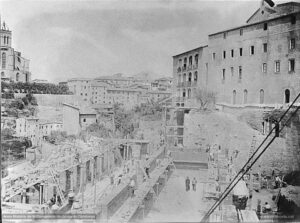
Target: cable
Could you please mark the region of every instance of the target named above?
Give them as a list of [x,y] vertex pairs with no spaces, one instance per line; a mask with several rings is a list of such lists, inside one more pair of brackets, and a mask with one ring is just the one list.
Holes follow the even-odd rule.
[[[264,149],[252,163],[237,181],[234,185],[219,202],[220,203],[221,203],[234,187],[239,181],[251,168],[260,157],[277,137],[275,135],[272,139]],[[285,126],[296,113],[299,109],[300,107],[296,107],[298,108],[295,110],[291,116],[286,122],[280,130],[279,132],[281,132]],[[213,211],[218,207],[216,206],[211,212],[211,213],[207,213],[205,217],[206,218],[201,221],[207,220],[207,219]]]
[[[215,209],[216,204],[218,207],[219,203],[218,205],[220,199],[223,200],[227,195],[223,198],[224,195],[227,189],[228,190],[230,188],[233,183],[241,173],[245,173],[243,175],[242,174],[243,177],[246,172],[244,172],[244,167],[248,167],[247,166],[251,160],[256,154],[261,147],[269,137],[272,133],[276,126],[272,128],[272,129],[269,133],[256,150],[252,155],[241,169],[234,178],[224,191],[221,196],[219,200],[215,202],[213,206],[212,206],[208,212],[208,213],[212,211],[211,210]],[[299,93],[292,103],[280,118],[278,122],[279,123],[281,121],[291,108],[300,96],[300,94]],[[295,110],[298,110],[298,106],[297,109]],[[279,133],[281,131],[280,129]],[[239,180],[236,182],[237,183]],[[247,170],[248,172],[248,169]]]
[[[239,175],[240,174],[243,172],[245,167],[247,167],[247,166],[250,161],[256,154],[261,147],[266,141],[272,133],[273,131],[276,127],[276,126],[272,128],[272,129],[266,137],[261,143],[254,153],[252,155],[245,164],[236,175],[234,178],[224,191],[224,192],[229,188]],[[279,124],[280,122],[280,120],[281,122],[283,118],[291,108],[298,99],[300,97],[300,93],[299,93],[292,103],[280,118],[278,122]],[[211,207],[209,211],[216,205],[218,201],[216,201],[216,203]]]

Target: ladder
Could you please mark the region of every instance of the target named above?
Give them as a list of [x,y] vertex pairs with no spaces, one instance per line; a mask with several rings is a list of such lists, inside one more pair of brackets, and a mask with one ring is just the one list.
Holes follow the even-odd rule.
[[[253,154],[255,150],[256,142],[256,135],[254,134],[252,139],[251,146],[249,151],[249,155],[248,159],[250,159]],[[253,182],[254,180],[252,175],[252,171],[251,169],[247,172],[249,172],[249,180],[250,186],[249,184],[250,188],[249,186],[250,192],[251,195],[253,191]],[[252,162],[251,163],[250,161],[246,167],[248,169],[250,166]]]
[[[251,143],[251,147],[250,147],[248,159],[250,159],[250,158],[253,154],[255,150],[256,142],[256,135],[253,135],[252,142]],[[250,161],[247,166],[247,168],[249,168],[251,163]]]
[[50,168],[49,166],[49,170],[48,170],[52,177],[56,186],[57,186],[57,191],[59,196],[60,196],[62,203],[63,205],[65,202],[65,198],[62,192],[62,190],[59,184],[59,182],[55,175],[56,175],[56,174],[51,166]]

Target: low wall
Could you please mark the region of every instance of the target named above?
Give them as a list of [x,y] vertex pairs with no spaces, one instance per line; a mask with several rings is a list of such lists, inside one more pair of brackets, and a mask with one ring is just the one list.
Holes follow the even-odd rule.
[[252,128],[260,132],[264,131],[263,130],[262,126],[263,118],[264,114],[274,109],[275,108],[267,107],[236,107],[226,106],[224,105],[219,107],[221,111],[231,114],[237,117],[238,119],[239,120],[245,122]]
[[[127,184],[120,184],[116,190],[111,194],[104,199],[101,203],[101,210],[99,214],[98,213],[97,218],[104,219],[109,219],[122,205],[129,197],[129,185]],[[158,158],[160,159],[164,157],[164,151],[165,150],[161,149],[155,153],[154,157],[150,158],[148,162],[150,166],[150,172],[155,169],[156,165],[156,159]],[[137,181],[137,175],[135,174],[131,174],[133,175],[129,176]]]
[[[75,104],[77,105],[81,103],[81,101],[79,97],[75,95],[64,95],[46,94],[33,94],[33,95],[37,100],[38,105],[47,106],[62,106],[63,103]],[[21,98],[26,96],[26,94],[24,93],[15,93],[15,98]]]
[[156,185],[153,188],[154,193],[155,191],[155,195],[153,192],[149,192],[142,202],[144,205],[144,207],[142,208],[137,209],[137,210],[130,220],[130,222],[141,222],[144,218],[150,211],[153,206],[154,202],[154,200],[161,192],[166,185],[167,182],[170,177],[173,173],[173,169],[170,169],[170,171],[168,171],[166,177],[160,176],[158,180]]

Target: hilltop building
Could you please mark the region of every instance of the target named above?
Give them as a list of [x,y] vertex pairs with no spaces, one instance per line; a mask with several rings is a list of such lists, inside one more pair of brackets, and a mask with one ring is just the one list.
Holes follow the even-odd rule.
[[294,2],[279,4],[272,8],[264,4],[248,19],[245,25],[239,26],[208,35],[208,46],[200,47],[196,49],[177,55],[173,57],[173,75],[174,79],[173,88],[173,94],[178,96],[174,102],[177,106],[183,106],[187,105],[187,101],[193,97],[194,90],[198,88],[203,89],[207,89],[216,92],[216,101],[219,106],[254,106],[262,107],[266,106],[273,107],[279,104],[283,104],[290,103],[300,91],[300,78],[299,74],[300,70],[300,38],[299,22],[300,18],[300,3]]
[[0,63],[1,71],[1,81],[11,82],[9,81],[18,82],[30,82],[31,78],[31,74],[29,70],[29,60],[21,56],[21,52],[15,51],[13,47],[11,46],[12,40],[12,31],[9,30],[5,22],[4,21],[2,25],[1,23],[1,18],[0,21],[0,57],[1,65]]
[[[140,104],[145,103],[152,100],[157,101],[171,96],[171,84],[172,80],[169,78],[163,78],[155,80],[152,83],[148,80],[143,80],[138,78],[130,77],[123,77],[122,74],[114,74],[116,75],[100,77],[95,79],[75,78],[68,80],[68,84],[69,90],[89,104],[107,104],[111,105],[117,103],[123,105],[125,109],[131,109]],[[156,87],[150,87],[156,84]]]

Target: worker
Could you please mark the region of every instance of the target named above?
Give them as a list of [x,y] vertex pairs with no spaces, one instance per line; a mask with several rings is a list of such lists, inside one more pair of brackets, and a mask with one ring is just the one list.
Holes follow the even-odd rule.
[[186,191],[189,191],[190,189],[190,180],[188,176],[187,177],[185,181],[186,187]]
[[233,190],[233,204],[236,208],[238,210],[245,210],[247,203],[247,201],[249,197],[249,191],[244,180],[244,178],[242,178],[235,186]]
[[266,213],[271,211],[272,210],[270,204],[267,202],[265,202],[265,204],[263,208],[263,213]]
[[275,188],[280,188],[281,186],[281,180],[279,176],[277,175],[275,178]]
[[149,162],[147,165],[146,163],[145,171],[147,175],[148,178],[150,178],[149,172],[150,168]]
[[196,187],[197,181],[195,177],[194,177],[192,181],[193,192],[194,191],[196,191]]
[[117,185],[121,184],[122,179],[122,175],[119,175],[117,181]]
[[134,197],[135,185],[135,181],[132,177],[130,184],[130,187],[131,197]]
[[73,191],[74,190],[70,190],[69,194],[68,195],[68,202],[70,206],[72,206],[74,201],[74,197],[75,195]]
[[114,177],[113,173],[110,177],[110,184],[113,185],[114,183]]

